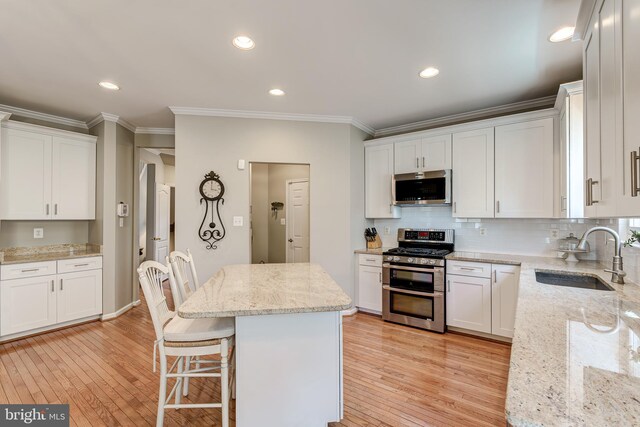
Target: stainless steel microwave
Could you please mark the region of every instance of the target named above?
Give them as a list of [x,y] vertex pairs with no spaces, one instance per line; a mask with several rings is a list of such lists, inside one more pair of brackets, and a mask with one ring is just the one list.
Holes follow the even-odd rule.
[[401,174],[397,174],[393,176],[392,189],[393,193],[394,205],[401,206],[436,205],[451,205],[451,169],[444,170]]

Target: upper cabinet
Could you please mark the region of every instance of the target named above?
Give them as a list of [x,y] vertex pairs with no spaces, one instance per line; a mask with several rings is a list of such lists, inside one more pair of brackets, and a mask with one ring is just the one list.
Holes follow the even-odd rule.
[[453,134],[453,161],[452,184],[453,202],[452,211],[453,217],[494,218],[494,127],[483,129],[457,133]]
[[394,149],[395,165],[394,170],[396,174],[451,169],[452,165],[451,156],[451,134],[443,134],[445,135],[432,136],[395,142]]
[[0,150],[0,219],[13,220],[74,219],[95,219],[96,146],[95,137],[15,122],[5,122],[2,126],[2,136]]
[[399,209],[393,205],[392,188],[392,177],[394,173],[394,146],[392,142],[384,145],[369,146],[365,147],[365,216],[368,218],[396,218],[400,217]]
[[550,218],[554,216],[554,136],[554,119],[551,117],[543,119],[495,127],[495,218]]
[[589,217],[620,217],[640,215],[640,200],[638,175],[640,149],[637,137],[640,127],[638,119],[640,112],[640,52],[637,46],[640,39],[640,3],[636,0],[583,0],[576,29],[577,33],[583,40],[583,62],[585,109],[585,215]]

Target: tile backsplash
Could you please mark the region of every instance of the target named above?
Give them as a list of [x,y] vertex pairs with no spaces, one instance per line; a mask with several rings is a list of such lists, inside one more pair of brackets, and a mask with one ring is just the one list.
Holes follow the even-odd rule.
[[[451,207],[411,207],[402,209],[402,219],[379,219],[374,221],[374,225],[380,235],[385,247],[392,247],[397,246],[397,228],[451,228],[455,230],[455,246],[458,251],[477,251],[493,253],[509,253],[521,255],[543,256],[552,257],[557,256],[558,239],[565,237],[572,233],[578,238],[589,228],[597,224],[596,220],[582,219],[458,219],[452,217]],[[594,235],[590,240],[592,253],[578,256],[582,259],[597,259],[596,240],[599,237]],[[390,228],[390,233],[385,235],[385,227]]]

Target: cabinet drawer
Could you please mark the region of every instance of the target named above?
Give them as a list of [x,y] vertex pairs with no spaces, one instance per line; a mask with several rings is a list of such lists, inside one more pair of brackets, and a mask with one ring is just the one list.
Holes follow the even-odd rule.
[[359,254],[359,265],[372,266],[377,267],[381,267],[382,265],[382,255]]
[[102,256],[95,256],[91,257],[80,258],[61,260],[57,261],[57,270],[59,274],[62,273],[91,270],[100,269],[102,268]]
[[56,274],[56,261],[48,261],[46,262],[39,262],[27,263],[4,265],[0,266],[0,279],[4,281],[5,280],[17,279],[33,277]]
[[465,276],[476,277],[490,278],[492,273],[492,265],[489,263],[485,263],[454,261],[447,261],[447,267],[446,271],[448,275],[452,274]]

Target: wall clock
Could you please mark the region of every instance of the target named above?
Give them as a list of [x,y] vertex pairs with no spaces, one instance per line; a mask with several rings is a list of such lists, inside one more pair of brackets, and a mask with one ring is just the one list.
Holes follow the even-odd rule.
[[212,171],[204,175],[204,180],[200,183],[199,190],[201,197],[200,204],[205,204],[205,210],[202,222],[198,231],[200,239],[207,243],[205,249],[217,249],[217,243],[225,237],[226,231],[219,212],[220,205],[225,203],[223,197],[225,190],[224,185],[220,179],[219,175]]

